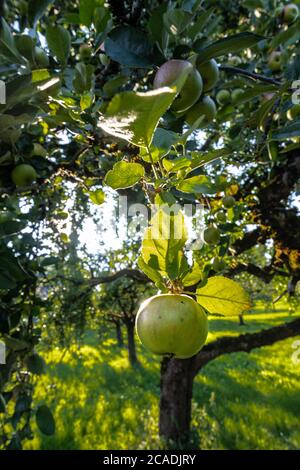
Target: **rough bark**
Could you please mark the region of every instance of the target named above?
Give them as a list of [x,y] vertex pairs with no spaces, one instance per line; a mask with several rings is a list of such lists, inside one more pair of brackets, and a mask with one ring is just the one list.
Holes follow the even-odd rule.
[[160,398],[160,411],[159,432],[161,437],[165,442],[168,447],[184,448],[188,441],[191,416],[192,386],[193,388],[193,370],[192,363],[195,359],[184,360],[172,358],[163,358],[161,366],[161,382],[160,387],[161,391]]
[[294,336],[300,335],[300,317],[291,322],[254,333],[240,335],[236,337],[223,337],[206,345],[197,355],[190,359],[186,360],[181,360],[173,358],[167,358],[163,359],[161,369],[161,388],[160,411],[160,421],[159,426],[160,436],[166,441],[168,446],[184,447],[187,443],[189,438],[193,381],[196,374],[209,362],[220,356],[230,353],[243,351],[248,353],[253,349],[274,344],[276,342]]

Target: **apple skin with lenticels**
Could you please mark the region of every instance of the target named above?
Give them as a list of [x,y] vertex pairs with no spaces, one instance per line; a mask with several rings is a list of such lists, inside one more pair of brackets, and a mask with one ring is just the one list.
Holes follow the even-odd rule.
[[204,345],[208,334],[208,320],[204,309],[195,301],[189,296],[182,294],[161,294],[149,298],[142,303],[136,317],[136,330],[139,338],[143,345],[153,353],[159,355],[174,355],[176,358],[185,359],[189,358],[196,354]]

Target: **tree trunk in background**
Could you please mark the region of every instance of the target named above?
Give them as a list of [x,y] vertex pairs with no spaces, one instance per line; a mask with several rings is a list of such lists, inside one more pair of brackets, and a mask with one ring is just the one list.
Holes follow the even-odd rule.
[[241,315],[243,314],[239,315],[239,325],[242,326],[243,326],[247,323],[245,323],[243,315]]
[[117,343],[119,347],[123,347],[124,345],[123,337],[122,332],[120,321],[115,324],[116,328],[116,333]]
[[161,366],[161,380],[160,387],[161,391],[160,398],[160,408],[159,431],[160,436],[165,441],[167,446],[171,448],[185,448],[188,443],[189,439],[191,416],[192,393],[194,373],[193,363],[194,358],[184,360],[172,358],[163,358]]
[[128,348],[128,353],[129,361],[132,366],[134,366],[138,365],[138,361],[136,353],[135,339],[134,332],[134,322],[128,321],[126,323],[127,334]]

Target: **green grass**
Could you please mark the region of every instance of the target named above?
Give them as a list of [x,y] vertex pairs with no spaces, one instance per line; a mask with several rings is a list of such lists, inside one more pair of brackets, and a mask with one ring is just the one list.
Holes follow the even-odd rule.
[[[38,379],[35,397],[35,404],[46,402],[54,412],[57,428],[55,435],[51,437],[43,436],[35,427],[34,439],[26,443],[26,449],[154,449],[159,447],[157,432],[159,385],[159,358],[147,353],[138,345],[138,352],[143,367],[133,370],[129,366],[125,349],[120,350],[112,338],[100,343],[95,332],[89,332],[80,348],[74,348],[64,354],[59,348],[43,354],[48,364],[47,374]],[[300,383],[299,379],[300,365],[295,365],[291,359],[293,338],[254,351],[250,354],[238,353],[224,356],[208,364],[196,378],[194,386],[193,415],[193,434],[200,437],[199,445],[204,449],[300,449]],[[224,320],[219,318],[211,319],[209,341],[223,335],[237,335],[243,332],[252,332],[292,319],[284,309],[271,314],[260,310],[245,317],[246,326],[240,327],[235,318]]]

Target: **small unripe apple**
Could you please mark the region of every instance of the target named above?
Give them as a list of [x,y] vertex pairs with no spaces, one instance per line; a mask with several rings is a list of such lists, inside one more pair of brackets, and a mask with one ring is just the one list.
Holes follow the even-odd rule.
[[293,120],[300,116],[300,104],[297,104],[293,106],[287,111],[287,117],[289,120]]
[[35,63],[40,67],[46,68],[49,67],[49,58],[47,54],[46,54],[44,50],[37,46],[35,46],[34,51],[34,55]]
[[222,223],[226,223],[227,219],[226,215],[224,211],[219,211],[218,213],[217,211],[216,217],[218,222]]
[[204,241],[208,244],[216,245],[219,241],[220,237],[220,233],[218,229],[215,227],[211,226],[207,228],[206,228],[203,233],[203,237]]
[[155,89],[166,86],[171,86],[178,78],[183,71],[187,71],[188,75],[178,97],[173,102],[171,109],[177,113],[180,113],[185,111],[195,104],[200,97],[203,89],[203,82],[200,74],[189,61],[173,59],[164,63],[158,70],[155,76],[153,85]]
[[217,256],[213,258],[212,263],[212,267],[215,272],[217,272],[221,271],[226,268],[226,263],[221,259]]
[[207,62],[200,65],[197,65],[197,68],[201,75],[203,82],[203,92],[205,92],[209,91],[215,86],[218,81],[219,77],[219,69],[217,63],[214,59],[212,59]]
[[296,20],[299,14],[299,10],[297,5],[292,3],[287,5],[283,8],[283,17],[282,15],[283,21],[284,23],[289,24]]
[[20,164],[13,169],[11,173],[11,178],[14,183],[17,187],[23,187],[31,185],[36,179],[37,178],[37,174],[35,170],[31,165],[25,164]]
[[244,94],[244,90],[240,88],[236,88],[238,89],[234,89],[231,94],[231,100],[233,104],[238,104],[240,99],[243,95]]
[[230,91],[226,89],[219,90],[216,96],[216,99],[219,105],[223,106],[224,105],[228,104],[231,100],[231,96]]
[[110,60],[108,56],[106,54],[100,53],[99,57],[100,61],[103,66],[107,66],[110,62]]
[[204,120],[200,123],[199,127],[205,126],[212,122],[216,115],[217,111],[215,103],[209,96],[205,96],[204,98],[199,101],[190,109],[188,111],[185,117],[185,121],[191,126],[202,116],[204,116]]
[[79,50],[80,59],[83,61],[88,60],[91,58],[91,52],[92,54],[91,47],[87,44],[81,44]]
[[282,68],[282,53],[279,51],[273,51],[270,55],[268,59],[268,65],[271,71],[276,72],[281,70]]
[[151,297],[142,303],[136,317],[136,330],[139,338],[143,345],[153,353],[160,355],[172,354],[177,358],[186,359],[195,355],[204,346],[208,332],[208,322],[206,314],[203,308],[189,296],[181,294],[163,294]]
[[224,207],[228,209],[228,208],[232,208],[235,204],[235,202],[236,202],[234,197],[229,195],[227,196],[226,196],[222,199],[222,203]]
[[39,143],[34,143],[32,152],[31,153],[32,156],[38,156],[45,157],[47,156],[47,152],[45,148]]

